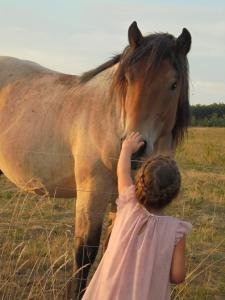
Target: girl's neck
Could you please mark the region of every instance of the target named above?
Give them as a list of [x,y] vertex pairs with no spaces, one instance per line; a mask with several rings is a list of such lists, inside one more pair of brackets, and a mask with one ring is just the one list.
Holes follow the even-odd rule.
[[163,216],[164,214],[164,210],[162,209],[157,209],[151,208],[149,209],[145,208],[142,204],[142,207],[150,213],[156,215]]
[[149,209],[151,210],[147,210],[151,213],[157,215],[164,215],[164,211],[161,209],[162,210],[153,209]]

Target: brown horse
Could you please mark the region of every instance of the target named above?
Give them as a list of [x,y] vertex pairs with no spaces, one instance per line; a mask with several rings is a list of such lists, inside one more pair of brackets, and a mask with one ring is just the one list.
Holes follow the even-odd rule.
[[[144,37],[134,21],[128,31],[129,44],[123,52],[97,68],[84,74],[80,77],[58,73],[31,62],[7,57],[0,57],[0,168],[7,177],[18,186],[24,189],[42,193],[44,189],[48,191],[50,196],[63,197],[76,196],[75,241],[75,258],[76,268],[93,263],[97,252],[99,242],[103,219],[108,203],[112,202],[115,211],[116,173],[116,166],[122,139],[132,131],[140,131],[146,142],[146,146],[136,158],[145,159],[155,152],[173,152],[178,142],[183,138],[188,124],[189,114],[188,85],[188,66],[187,57],[191,44],[191,35],[185,28],[177,39],[166,33],[154,34]],[[76,294],[85,287],[90,265],[76,274],[77,278]]]

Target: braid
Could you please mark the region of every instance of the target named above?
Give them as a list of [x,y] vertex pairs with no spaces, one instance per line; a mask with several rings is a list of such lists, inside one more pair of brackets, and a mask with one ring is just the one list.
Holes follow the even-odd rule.
[[136,194],[139,202],[147,208],[154,208],[158,209],[162,208],[171,202],[173,198],[175,198],[179,192],[181,180],[180,174],[179,170],[175,161],[168,156],[158,155],[148,160],[138,172],[135,178]]

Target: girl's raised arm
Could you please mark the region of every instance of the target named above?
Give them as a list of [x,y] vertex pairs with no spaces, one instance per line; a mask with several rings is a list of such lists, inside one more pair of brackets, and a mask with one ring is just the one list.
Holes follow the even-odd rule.
[[133,132],[124,140],[120,154],[120,155],[117,167],[118,186],[118,190],[119,194],[121,194],[125,188],[133,184],[133,181],[131,177],[131,158],[132,154],[138,151],[140,147],[144,145],[144,143],[139,133],[135,133]]

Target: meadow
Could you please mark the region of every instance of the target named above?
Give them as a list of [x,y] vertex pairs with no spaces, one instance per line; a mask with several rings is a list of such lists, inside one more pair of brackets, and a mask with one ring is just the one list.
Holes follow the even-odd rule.
[[[73,257],[74,199],[53,199],[46,196],[38,196],[21,192],[2,175],[0,181],[0,299],[67,299],[66,287],[72,275]],[[177,150],[176,157],[182,173],[182,189],[180,195],[174,203],[167,209],[167,213],[189,221],[193,224],[193,229],[187,240],[187,276],[185,282],[177,286],[172,286],[172,300],[221,300],[225,299],[225,190],[225,128],[189,128],[188,138]]]

